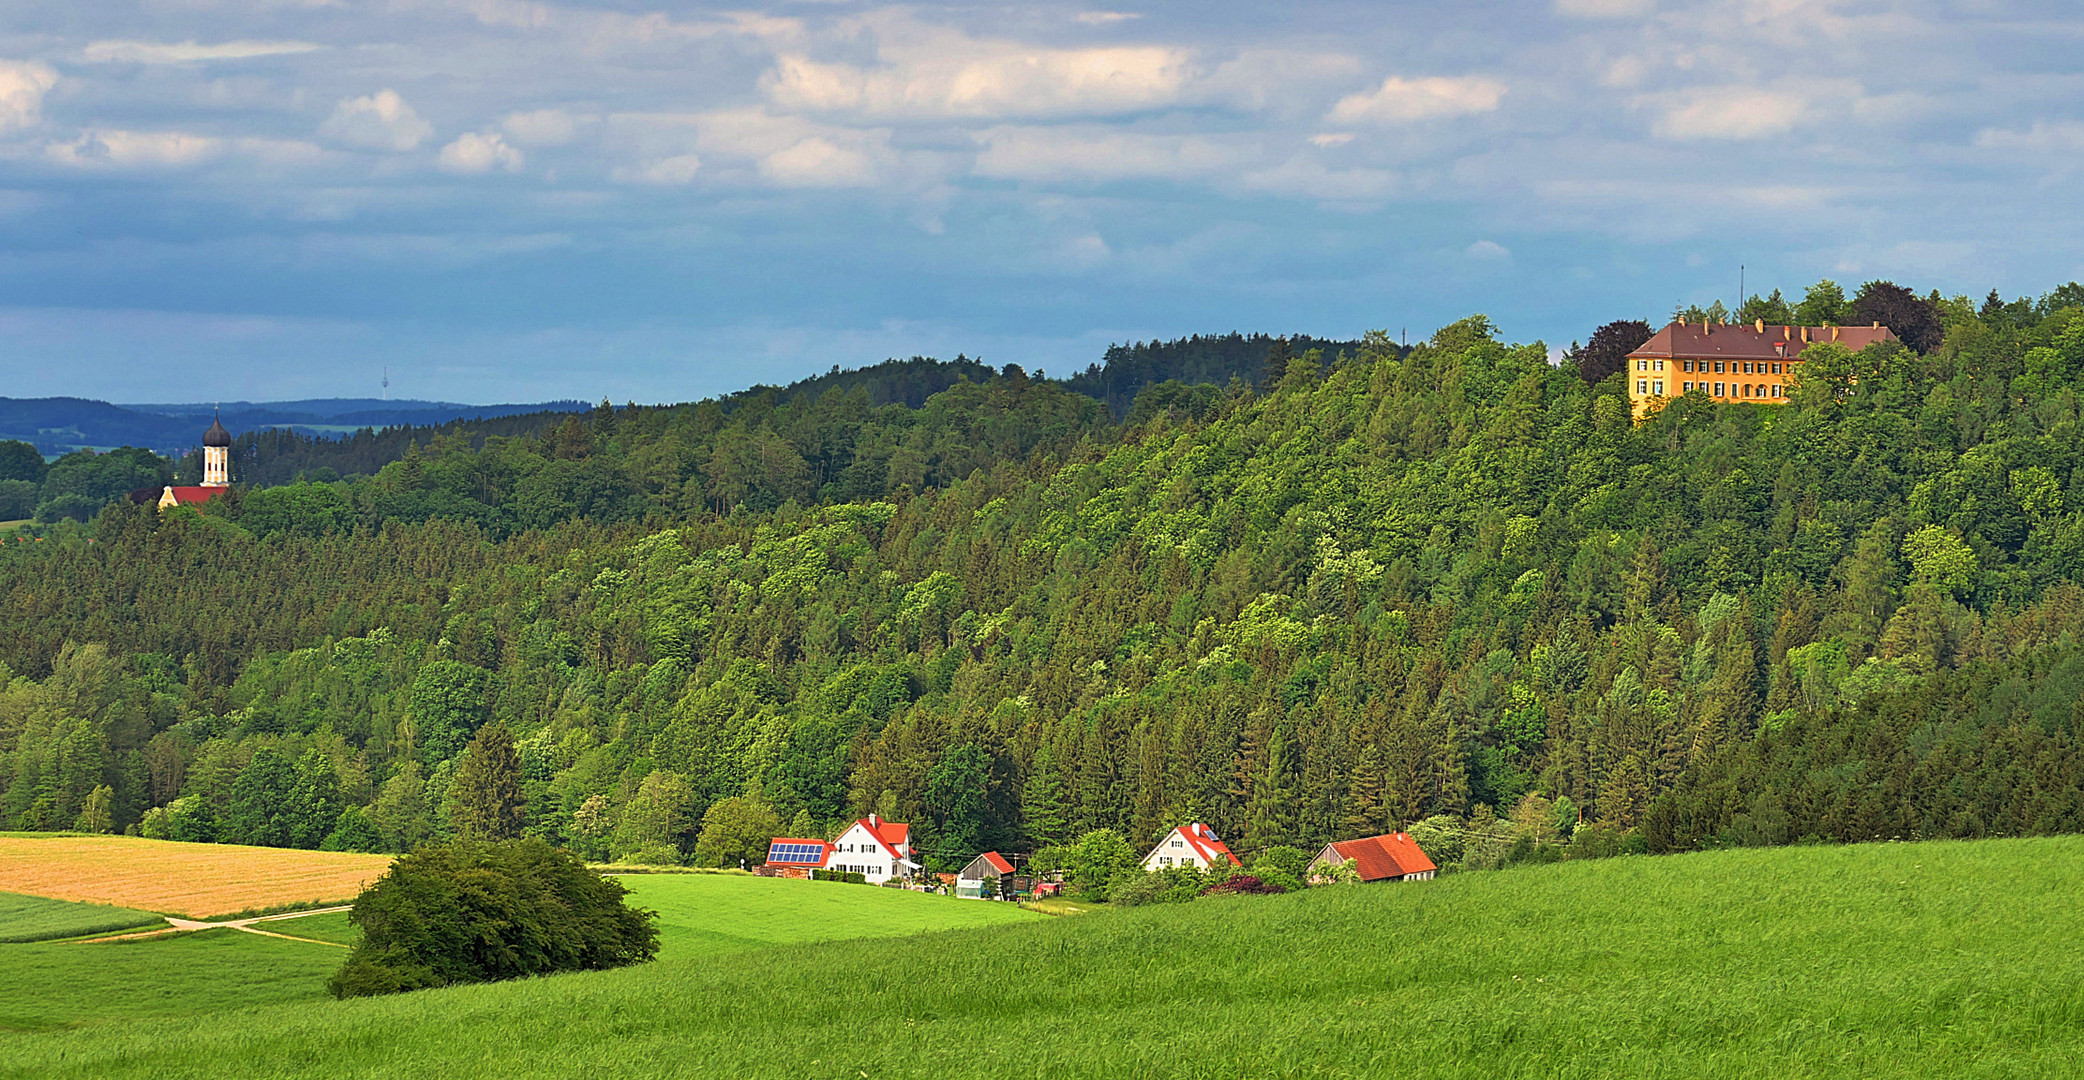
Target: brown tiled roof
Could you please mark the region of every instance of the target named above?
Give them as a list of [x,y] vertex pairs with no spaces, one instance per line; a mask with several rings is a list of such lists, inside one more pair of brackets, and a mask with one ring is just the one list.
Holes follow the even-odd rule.
[[1855,352],[1877,342],[1897,339],[1887,327],[1806,327],[1779,325],[1735,324],[1709,325],[1693,322],[1682,324],[1675,322],[1654,333],[1650,339],[1628,355],[1632,358],[1691,358],[1769,360],[1798,358],[1811,342],[1834,341]]
[[1354,861],[1361,880],[1367,882],[1402,877],[1412,874],[1435,870],[1436,866],[1407,834],[1402,832],[1354,840],[1333,842],[1330,846],[1340,859]]

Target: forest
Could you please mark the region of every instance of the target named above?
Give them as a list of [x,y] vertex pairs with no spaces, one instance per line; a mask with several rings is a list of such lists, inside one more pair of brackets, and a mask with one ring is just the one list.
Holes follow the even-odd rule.
[[2084,292],[2072,283],[2036,300],[1944,298],[1872,283],[1853,299],[1825,281],[1788,310],[1886,306],[1903,339],[1854,353],[1823,343],[1787,404],[1719,404],[1691,395],[1637,424],[1611,359],[1508,342],[1476,315],[1406,349],[1382,332],[1333,351],[1269,344],[1257,377],[1145,381],[1124,414],[1064,383],[972,364],[911,398],[876,379],[929,378],[934,366],[667,407],[602,407],[521,434],[438,433],[375,468],[244,486],[198,510],[108,502],[88,521],[0,549],[0,829],[120,831],[227,842],[406,850],[470,821],[486,754],[518,761],[520,830],[597,858],[696,859],[704,824],[812,837],[868,811],[913,824],[932,863],[946,868],[983,849],[1028,852],[1106,828],[1145,845],[1176,823],[1205,820],[1243,854],[1407,827],[1438,839],[1443,866],[1628,850],[2084,832]]

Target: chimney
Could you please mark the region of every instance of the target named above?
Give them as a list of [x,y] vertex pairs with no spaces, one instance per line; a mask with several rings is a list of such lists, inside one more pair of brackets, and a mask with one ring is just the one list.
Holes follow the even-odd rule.
[[1839,327],[1833,326],[1831,330],[1832,341],[1838,340],[1840,333]]
[[1880,329],[1881,324],[1877,321],[1872,323],[1872,328],[1877,330]]
[[1809,328],[1805,326],[1802,330],[1801,340],[1806,344],[1810,341],[1810,335]]
[[1764,325],[1762,316],[1755,321],[1756,332],[1763,336],[1764,333]]
[[869,823],[872,827],[880,826],[880,821],[876,813],[872,812],[869,819]]

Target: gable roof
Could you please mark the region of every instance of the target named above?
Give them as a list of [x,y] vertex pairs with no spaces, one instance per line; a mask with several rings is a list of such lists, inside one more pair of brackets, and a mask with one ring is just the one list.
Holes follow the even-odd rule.
[[162,506],[169,505],[167,501],[170,497],[175,505],[195,505],[207,502],[211,499],[226,492],[229,488],[221,486],[170,486],[166,486],[159,501]]
[[1220,860],[1227,860],[1231,866],[1242,866],[1241,862],[1216,835],[1210,827],[1203,823],[1197,822],[1175,828],[1147,855],[1145,861],[1158,854],[1173,836],[1180,836],[1202,861],[1212,864]]
[[909,824],[892,822],[872,816],[866,819],[857,819],[850,828],[858,827],[865,831],[894,858],[904,862],[904,856],[896,849],[901,845],[909,845]]
[[1362,882],[1396,878],[1438,869],[1407,833],[1397,833],[1330,843],[1327,848],[1341,861],[1353,860]]
[[1674,322],[1655,332],[1648,341],[1627,355],[1631,358],[1798,359],[1809,344],[1832,340],[1855,352],[1877,342],[1897,339],[1887,327],[1804,327],[1787,325],[1678,323]]
[[982,853],[963,867],[958,877],[971,880],[979,880],[990,875],[1008,876],[1014,874],[1014,866],[995,851]]

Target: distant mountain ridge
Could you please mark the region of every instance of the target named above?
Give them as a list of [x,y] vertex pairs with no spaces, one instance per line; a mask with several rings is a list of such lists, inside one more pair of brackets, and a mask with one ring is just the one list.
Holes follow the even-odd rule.
[[267,402],[124,404],[70,397],[19,399],[0,397],[0,440],[20,439],[51,455],[85,447],[135,446],[160,451],[179,451],[195,446],[212,415],[220,416],[228,429],[240,432],[274,428],[294,430],[309,435],[333,434],[342,428],[434,426],[458,420],[483,419],[547,412],[581,412],[592,407],[581,401],[483,405],[433,401],[346,398]]

